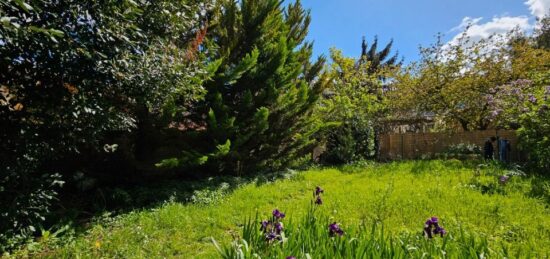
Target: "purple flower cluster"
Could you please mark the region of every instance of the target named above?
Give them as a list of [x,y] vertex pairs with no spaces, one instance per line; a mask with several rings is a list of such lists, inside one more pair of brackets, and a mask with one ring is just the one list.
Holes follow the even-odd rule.
[[263,233],[264,234],[267,241],[281,240],[282,238],[281,234],[282,234],[284,227],[283,228],[283,223],[281,221],[285,216],[285,214],[281,212],[277,209],[273,210],[272,215],[273,215],[272,220],[262,220],[260,229]]
[[[484,119],[491,121],[503,116],[509,116],[503,112],[505,111],[508,113],[520,113],[529,111],[525,105],[518,105],[527,102],[534,104],[536,104],[538,100],[535,96],[528,94],[531,90],[533,83],[532,81],[524,79],[520,79],[507,84],[498,86],[490,89],[485,97],[489,110],[485,118]],[[504,120],[508,118],[500,118]],[[511,116],[516,116],[512,114]]]
[[538,103],[537,102],[537,98],[532,94],[529,94],[528,97],[529,102],[533,103],[534,104]]
[[281,212],[277,209],[275,209],[274,211],[273,209],[272,215],[273,215],[275,219],[281,219],[285,217],[285,214]]
[[439,225],[438,218],[436,217],[432,217],[426,221],[424,227],[424,233],[428,238],[432,238],[434,234],[435,235],[440,235],[442,238],[446,233],[445,229],[440,226]]
[[324,191],[320,186],[317,186],[314,191],[313,195],[315,199],[314,203],[317,205],[322,205],[323,202],[321,198],[321,194],[325,192]]
[[338,223],[334,222],[331,225],[330,223],[328,227],[329,231],[329,235],[332,237],[337,236],[335,235],[341,236],[345,233],[344,232],[340,227]]

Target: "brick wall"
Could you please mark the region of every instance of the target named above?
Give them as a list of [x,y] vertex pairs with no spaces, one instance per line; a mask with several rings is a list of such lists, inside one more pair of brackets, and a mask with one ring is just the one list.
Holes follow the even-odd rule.
[[[386,160],[403,159],[418,159],[424,156],[432,156],[438,153],[444,152],[449,146],[462,143],[475,144],[483,149],[484,142],[489,138],[493,136],[506,139],[510,141],[511,147],[509,158],[512,161],[522,161],[523,156],[517,147],[518,140],[515,131],[509,130],[487,130],[485,131],[477,131],[454,133],[414,133],[392,134],[384,134],[380,136],[380,159]],[[495,157],[498,157],[498,151],[497,142],[493,143],[495,150]]]

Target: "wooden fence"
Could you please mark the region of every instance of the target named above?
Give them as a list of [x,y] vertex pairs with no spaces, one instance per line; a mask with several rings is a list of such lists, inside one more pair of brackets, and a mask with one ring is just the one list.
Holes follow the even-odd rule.
[[[482,149],[486,140],[492,136],[506,139],[510,141],[511,149],[508,155],[508,159],[515,162],[522,161],[524,156],[517,147],[518,140],[515,131],[509,130],[487,130],[485,131],[478,131],[454,133],[414,133],[392,134],[382,134],[380,137],[380,159],[384,160],[407,159],[417,159],[425,157],[433,157],[446,151],[450,146],[462,143],[469,144],[474,144],[478,146]],[[498,144],[496,140],[493,144],[495,151],[495,158],[498,158]]]

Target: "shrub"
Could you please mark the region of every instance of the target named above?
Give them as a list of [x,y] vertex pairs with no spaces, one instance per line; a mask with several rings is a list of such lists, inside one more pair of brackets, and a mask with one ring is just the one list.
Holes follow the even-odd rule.
[[28,238],[44,218],[51,201],[55,198],[55,188],[60,183],[56,172],[64,173],[63,164],[58,162],[64,158],[84,153],[101,152],[105,135],[111,132],[128,132],[136,127],[136,110],[145,106],[147,110],[167,110],[176,103],[188,102],[202,98],[204,92],[193,84],[204,78],[206,74],[199,63],[191,62],[186,56],[188,43],[194,36],[198,21],[194,15],[178,15],[179,11],[194,12],[206,8],[204,4],[188,6],[186,1],[156,1],[152,2],[118,1],[86,2],[70,0],[66,1],[31,1],[30,5],[22,1],[1,1],[0,6],[0,57],[0,140],[0,193],[2,204],[0,215],[0,231],[3,240],[14,238],[18,240]]
[[544,201],[547,205],[548,206],[550,206],[550,180],[546,180],[536,179],[536,178],[532,180],[531,185],[531,189],[529,193],[529,196],[538,198]]
[[0,179],[0,213],[0,254],[6,251],[13,249],[16,245],[25,241],[31,237],[40,227],[45,218],[49,212],[50,206],[55,199],[57,192],[57,188],[62,186],[61,176],[58,174],[43,174],[35,177],[36,172],[33,167],[28,166],[10,167]]

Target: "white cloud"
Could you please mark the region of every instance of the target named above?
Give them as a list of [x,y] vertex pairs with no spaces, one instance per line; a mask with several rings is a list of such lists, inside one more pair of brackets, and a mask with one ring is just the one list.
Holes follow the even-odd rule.
[[[507,16],[503,17],[494,17],[492,20],[485,23],[480,23],[483,18],[478,18],[464,17],[460,25],[452,29],[452,31],[464,31],[471,41],[478,41],[487,38],[492,35],[503,36],[512,30],[518,28],[522,31],[527,31],[533,27],[529,22],[529,18],[524,16],[512,17]],[[462,33],[458,33],[449,43],[454,43],[461,37]]]
[[460,25],[459,25],[455,27],[450,30],[451,32],[456,31],[463,31],[468,25],[473,24],[477,24],[484,18],[482,17],[474,18],[468,17],[464,17]]
[[538,18],[542,18],[546,15],[550,14],[550,0],[527,0],[525,3],[529,8],[532,14]]
[[[458,32],[446,45],[456,43],[461,36],[464,31],[473,43],[474,42],[494,35],[498,38],[502,38],[509,32],[514,29],[519,28],[520,31],[527,32],[535,27],[534,22],[532,24],[532,17],[522,16],[501,16],[492,18],[492,20],[486,22],[482,22],[483,18],[481,17],[474,18],[465,16],[459,25],[450,30],[450,32]],[[546,15],[550,15],[550,0],[524,0],[524,4],[528,7],[531,13],[534,17],[541,18]]]

